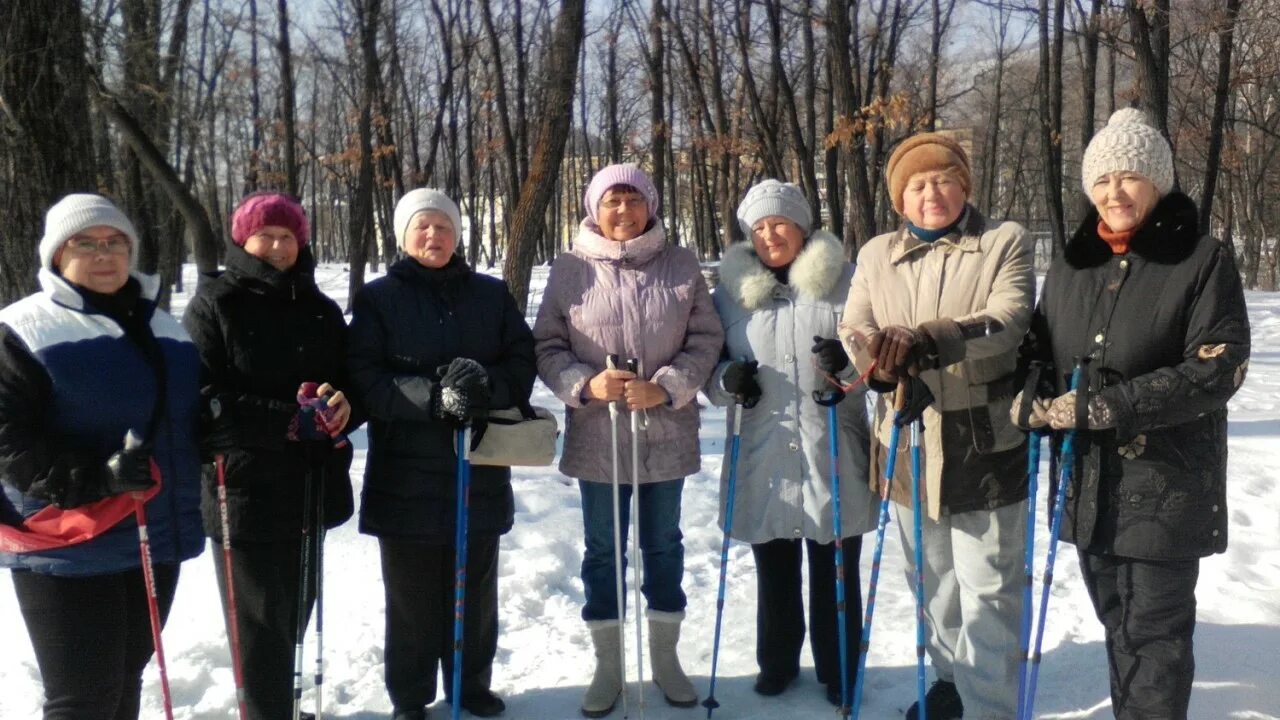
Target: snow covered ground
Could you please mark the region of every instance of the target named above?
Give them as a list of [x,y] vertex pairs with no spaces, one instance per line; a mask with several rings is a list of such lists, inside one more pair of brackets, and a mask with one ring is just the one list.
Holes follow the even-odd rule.
[[[1197,720],[1280,720],[1280,497],[1276,480],[1280,452],[1280,294],[1248,294],[1253,330],[1253,359],[1247,383],[1231,404],[1229,485],[1232,536],[1228,552],[1203,561],[1198,595],[1197,674],[1190,715]],[[578,574],[582,542],[578,491],[553,469],[522,469],[515,474],[516,528],[503,539],[499,585],[501,628],[493,689],[508,700],[507,718],[557,720],[578,717],[578,704],[593,663],[588,634],[579,614],[584,596]],[[383,599],[376,541],[356,533],[354,520],[330,534],[326,548],[325,706],[327,717],[364,720],[386,717],[390,710],[382,675]],[[1071,547],[1063,546],[1055,574],[1036,717],[1066,720],[1110,718],[1105,650]],[[211,551],[184,566],[177,598],[164,636],[177,718],[234,718],[234,687],[212,564],[219,554]],[[682,522],[686,545],[688,616],[680,649],[686,668],[705,696],[710,668],[721,535],[716,526],[718,481],[725,438],[724,410],[708,407],[703,411],[703,469],[686,483]],[[789,693],[768,700],[754,694],[754,576],[749,546],[734,544],[730,551],[728,591],[717,688],[722,720],[829,718],[834,713],[809,670]],[[899,718],[914,698],[914,601],[905,580],[896,527],[891,527],[886,545],[862,718]],[[0,582],[0,719],[38,718],[42,692],[32,652],[8,579]],[[705,709],[669,709],[651,683],[644,691],[647,716],[655,720],[703,718]],[[341,266],[324,266],[317,271],[321,286],[341,303],[346,297],[347,275]],[[143,718],[161,717],[158,677],[153,663],[146,677]],[[353,437],[359,451],[351,473],[358,492],[364,465],[365,434],[362,430]],[[541,384],[533,402],[562,409]],[[868,578],[872,543],[869,535],[863,555],[863,577]],[[547,270],[534,269],[535,304]],[[306,651],[308,679],[315,650],[310,635]],[[432,715],[447,718],[448,706],[438,701]],[[178,313],[188,298],[180,294],[173,302]],[[308,689],[305,702],[310,709],[315,692]],[[807,648],[802,661],[812,667]]]

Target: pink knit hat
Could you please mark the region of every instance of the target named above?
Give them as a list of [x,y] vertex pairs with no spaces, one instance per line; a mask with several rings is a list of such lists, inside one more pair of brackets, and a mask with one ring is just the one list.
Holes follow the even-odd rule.
[[289,229],[297,240],[299,248],[306,246],[309,240],[309,224],[304,210],[299,202],[290,195],[277,192],[257,192],[244,197],[233,214],[231,221],[231,235],[235,245],[243,247],[249,238],[264,227],[277,226]]
[[597,222],[597,210],[601,199],[609,189],[618,186],[630,186],[645,197],[648,211],[647,219],[652,220],[657,216],[660,202],[657,191],[649,177],[635,164],[615,164],[603,168],[594,175],[584,194],[584,205],[588,216],[592,222]]

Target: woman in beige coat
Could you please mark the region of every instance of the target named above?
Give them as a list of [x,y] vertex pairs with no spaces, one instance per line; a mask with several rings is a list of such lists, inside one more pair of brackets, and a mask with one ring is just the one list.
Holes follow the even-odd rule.
[[[1017,662],[1026,496],[1026,437],[1008,420],[1008,408],[1018,389],[1015,385],[1016,350],[1029,324],[1035,287],[1032,243],[1017,223],[990,221],[968,202],[971,180],[967,155],[952,139],[936,132],[909,137],[893,152],[886,169],[892,204],[905,221],[899,230],[874,238],[861,250],[840,329],[841,338],[860,373],[876,362],[872,388],[890,392],[902,378],[925,384],[936,400],[923,413],[922,496],[927,516],[922,527],[928,649],[937,677],[926,698],[928,719],[1005,720],[1016,716]],[[909,567],[914,559],[908,444],[902,441],[891,493]],[[875,487],[882,481],[893,424],[892,398],[883,393],[877,402],[871,442],[870,480]],[[914,720],[920,710],[913,704],[905,717]]]

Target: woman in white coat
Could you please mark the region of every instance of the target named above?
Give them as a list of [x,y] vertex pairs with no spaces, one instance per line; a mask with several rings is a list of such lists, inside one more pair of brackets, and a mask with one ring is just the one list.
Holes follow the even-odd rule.
[[[839,643],[836,607],[829,410],[815,401],[813,392],[835,390],[828,377],[849,381],[850,363],[835,337],[853,272],[839,241],[828,232],[813,230],[811,208],[797,186],[767,179],[751,188],[738,207],[736,218],[751,241],[731,246],[722,261],[720,283],[712,296],[725,330],[726,354],[706,388],[712,401],[723,406],[745,398],[737,479],[732,537],[751,544],[757,569],[757,694],[780,695],[796,678],[806,629],[802,596],[802,553],[808,553],[810,638],[817,678],[833,705],[841,702]],[[859,388],[838,404],[843,554],[848,616],[846,649],[850,688],[856,674],[861,610],[859,571],[861,535],[876,526],[876,499],[866,484],[869,438],[863,389]],[[729,460],[726,456],[721,492],[726,495]]]

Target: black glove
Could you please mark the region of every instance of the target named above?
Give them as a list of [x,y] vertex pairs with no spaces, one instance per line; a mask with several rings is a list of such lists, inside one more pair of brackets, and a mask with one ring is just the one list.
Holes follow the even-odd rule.
[[834,375],[840,373],[849,366],[849,358],[843,346],[837,339],[814,336],[814,344],[810,350],[814,356],[818,369],[826,373]]
[[904,387],[906,391],[906,399],[903,408],[895,414],[895,424],[901,427],[908,426],[921,418],[925,409],[931,405],[935,399],[927,384],[918,377],[908,377],[903,385],[899,385],[899,392]]
[[207,387],[202,393],[201,436],[201,451],[205,460],[209,460],[218,455],[224,455],[239,446],[237,428],[232,419],[229,405],[211,391]]
[[440,366],[436,372],[441,376],[435,401],[435,413],[438,418],[456,424],[467,424],[486,418],[489,408],[490,394],[487,372],[481,364],[468,358],[456,358],[448,366]]
[[728,365],[722,376],[722,383],[725,391],[734,396],[736,401],[748,409],[754,407],[762,396],[762,389],[757,381],[758,369],[758,361],[734,361]]
[[121,449],[107,459],[106,495],[113,495],[130,492],[139,492],[149,490],[155,483],[151,473],[151,465],[152,449],[144,444],[136,447]]
[[868,351],[876,357],[877,365],[881,370],[913,375],[921,369],[927,369],[929,359],[937,353],[936,344],[928,334],[919,328],[914,329],[901,326],[889,326],[878,331],[869,342]]

